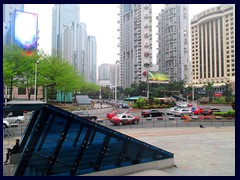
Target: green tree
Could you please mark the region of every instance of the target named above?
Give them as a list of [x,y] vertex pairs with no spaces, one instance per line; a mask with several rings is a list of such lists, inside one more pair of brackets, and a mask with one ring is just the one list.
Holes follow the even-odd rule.
[[225,97],[226,102],[230,102],[231,101],[232,93],[232,89],[230,83],[225,83],[225,85],[221,87],[223,87],[225,89],[223,93],[223,97],[224,95]]
[[202,86],[205,88],[205,94],[208,98],[209,96],[209,102],[212,102],[214,90],[213,92],[213,83],[208,82],[207,85]]
[[146,103],[146,101],[141,97],[139,97],[136,102],[137,105],[141,110],[143,107]]
[[[86,84],[86,82],[83,77],[78,74],[75,70],[73,66],[67,61],[63,59],[59,58],[55,55],[50,56],[48,55],[44,55],[46,56],[42,57],[39,63],[38,68],[38,84],[39,86],[43,86],[47,84],[55,83],[55,86],[52,86],[52,92],[57,92],[55,91],[59,90],[65,94],[68,92],[81,92],[84,88]],[[54,99],[52,94],[52,100]]]
[[[13,86],[19,87],[28,88],[29,92],[28,94],[30,100],[30,96],[31,88],[33,88],[34,82],[34,69],[36,62],[39,58],[39,55],[37,55],[36,51],[33,51],[31,55],[26,55],[26,52],[24,51],[19,47],[15,45],[5,45],[3,49],[3,82],[12,90]],[[10,91],[10,97],[12,100],[12,91]]]

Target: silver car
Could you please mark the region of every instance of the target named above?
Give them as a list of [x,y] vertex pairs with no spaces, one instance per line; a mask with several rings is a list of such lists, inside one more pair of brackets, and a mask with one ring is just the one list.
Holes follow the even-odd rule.
[[188,115],[191,116],[193,114],[190,108],[180,108],[178,109],[174,111],[173,110],[173,115],[176,116],[180,116],[180,117],[184,115]]
[[176,110],[180,108],[174,107],[173,107],[168,109],[164,112],[166,113],[164,114],[171,115],[174,113],[172,112]]

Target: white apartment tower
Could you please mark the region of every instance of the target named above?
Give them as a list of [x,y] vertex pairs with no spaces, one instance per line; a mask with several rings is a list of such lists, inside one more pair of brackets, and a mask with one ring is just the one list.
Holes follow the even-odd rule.
[[235,5],[228,4],[224,4],[204,11],[194,16],[191,22],[191,38],[192,54],[191,58],[192,62],[192,79],[191,84],[195,87],[202,87],[209,82],[212,83],[216,90],[220,90],[221,86],[225,85],[225,83],[230,83],[232,86],[234,92],[235,90],[235,36]]
[[191,72],[190,68],[189,49],[189,4],[166,4],[165,7],[157,17],[158,23],[158,34],[157,63],[159,66],[159,71],[163,72],[168,74],[170,81],[184,81],[186,85],[189,83],[190,79]]
[[127,87],[134,83],[138,83],[142,81],[146,81],[148,79],[144,76],[144,72],[148,70],[149,67],[146,66],[146,64],[152,64],[152,8],[151,4],[120,4],[119,22],[120,28],[119,27],[120,34],[120,38],[119,36],[120,41],[119,45],[120,49],[120,70],[118,76],[120,79],[120,86]]
[[62,37],[64,30],[64,29],[72,24],[72,22],[79,23],[80,21],[80,8],[78,4],[55,4],[52,10],[52,54],[56,54],[57,53],[59,57],[62,57],[63,51],[64,49]]

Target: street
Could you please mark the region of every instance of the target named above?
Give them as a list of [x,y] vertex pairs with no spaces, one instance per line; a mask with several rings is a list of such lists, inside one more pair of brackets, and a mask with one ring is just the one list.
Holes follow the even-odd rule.
[[[138,110],[132,109],[115,109],[123,112],[128,113],[134,116],[139,116],[141,121],[137,124],[126,125],[120,126],[113,125],[106,117],[107,112],[112,112],[113,108],[104,104],[101,109],[100,106],[96,105],[96,107],[100,107],[95,109],[86,110],[88,113],[97,115],[98,118],[97,123],[108,127],[112,129],[116,129],[147,128],[152,128],[181,127],[199,127],[201,123],[204,127],[222,127],[235,126],[235,121],[233,120],[218,120],[220,121],[212,120],[198,120],[187,122],[183,120],[179,117],[174,117],[171,115],[166,115],[158,117],[150,118],[145,118],[141,117],[141,114],[140,114],[142,110],[136,109]],[[13,127],[7,128],[10,130],[14,132],[15,136],[21,136],[24,134],[26,126],[27,126],[27,122],[24,123],[20,123],[19,122],[18,127]],[[214,107],[217,107],[223,111],[231,110],[232,109],[230,105],[214,105]],[[201,107],[211,107],[208,105],[201,105]],[[169,117],[173,117],[173,119],[169,121]],[[161,111],[165,111],[167,109],[160,109]],[[213,105],[210,106],[213,107]]]

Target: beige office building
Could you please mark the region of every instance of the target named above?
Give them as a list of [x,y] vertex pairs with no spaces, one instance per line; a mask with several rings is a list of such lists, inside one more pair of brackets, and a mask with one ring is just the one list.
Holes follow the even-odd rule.
[[227,83],[231,83],[234,92],[235,90],[235,5],[225,4],[203,11],[199,14],[195,15],[191,21],[191,46],[192,76],[192,80],[190,84],[197,88],[205,85],[209,82],[214,83],[213,87],[217,90],[221,90],[221,86]]

